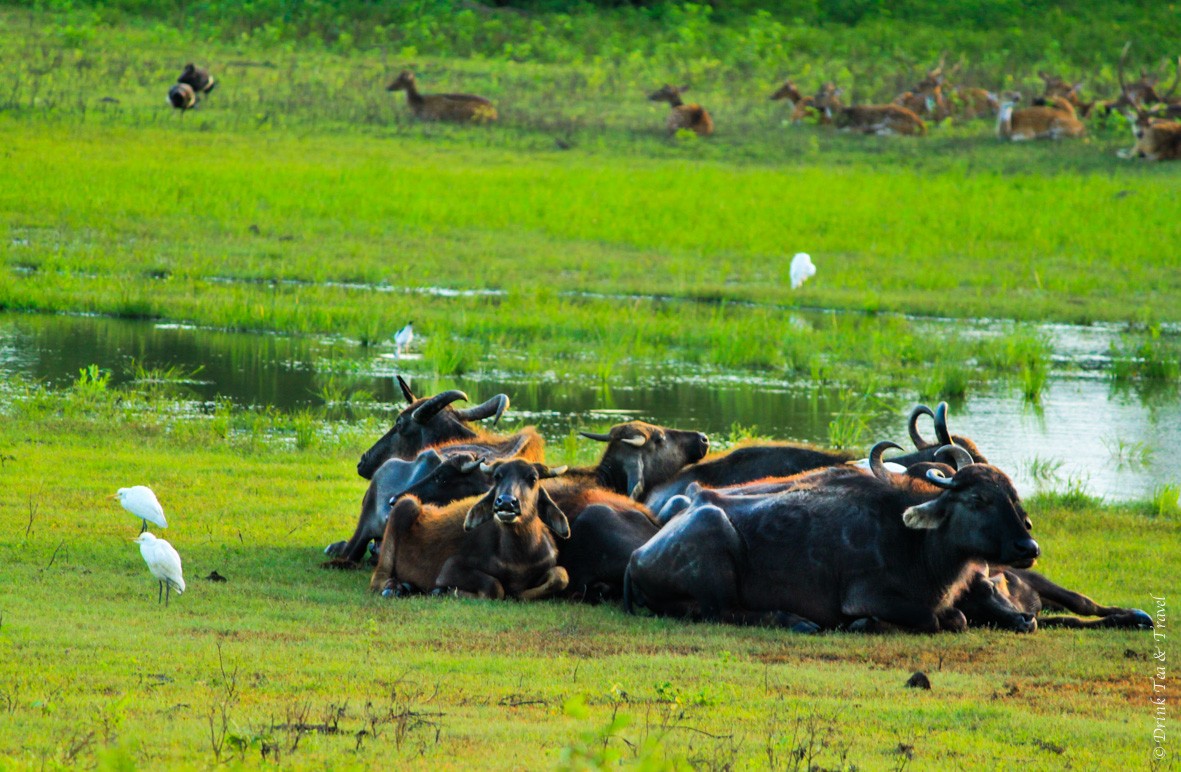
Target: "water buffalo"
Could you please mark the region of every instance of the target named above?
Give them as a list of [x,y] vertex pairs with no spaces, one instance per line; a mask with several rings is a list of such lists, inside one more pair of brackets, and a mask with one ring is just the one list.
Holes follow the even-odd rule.
[[555,538],[564,539],[571,535],[566,516],[540,485],[542,479],[555,477],[565,472],[565,467],[550,469],[543,465],[515,459],[485,466],[484,471],[493,477],[494,487],[470,508],[464,522],[465,537],[456,553],[444,564],[435,584],[435,591],[453,591],[461,597],[539,599],[558,593],[566,587],[568,580],[566,570],[557,565]]
[[[625,576],[625,607],[644,606],[656,612],[748,623],[774,623],[802,631],[838,627],[869,631],[885,625],[918,631],[961,630],[967,626],[965,617],[951,602],[970,578],[974,564],[983,561],[1028,568],[1040,552],[1029,532],[1031,526],[1009,478],[993,466],[971,462],[949,476],[935,468],[926,470],[925,479],[941,491],[933,500],[853,467],[830,467],[803,476],[790,491],[758,496],[732,496],[704,489],[652,539],[632,554]],[[874,449],[880,465],[882,447],[898,447],[891,442]]]
[[371,541],[381,538],[394,499],[405,492],[415,492],[423,503],[443,504],[476,492],[470,484],[454,487],[448,484],[469,473],[479,474],[477,459],[488,461],[519,456],[532,461],[541,461],[544,456],[544,440],[533,427],[525,427],[519,433],[503,437],[486,435],[482,440],[463,440],[440,444],[425,450],[412,461],[392,458],[384,462],[373,475],[362,502],[361,512],[353,536],[346,542],[335,542],[324,551],[334,558],[324,566],[335,568],[350,568],[359,566]]
[[626,495],[635,500],[642,500],[648,491],[669,479],[684,467],[703,458],[708,451],[709,441],[707,436],[699,432],[668,429],[640,421],[631,421],[615,425],[605,434],[582,431],[581,436],[609,444],[599,464],[590,471],[602,487]]
[[369,480],[387,459],[391,458],[412,459],[426,448],[448,442],[484,439],[485,435],[469,426],[469,422],[493,417],[495,425],[509,405],[509,397],[500,393],[480,405],[460,410],[451,407],[453,402],[469,399],[464,392],[456,390],[447,391],[427,398],[416,398],[403,377],[398,376],[398,381],[408,405],[399,414],[390,430],[363,454],[357,466],[358,475]]
[[[435,590],[454,590],[463,595],[498,598],[507,597],[536,598],[562,590],[566,583],[566,571],[556,568],[556,551],[550,531],[561,539],[569,536],[569,527],[564,515],[540,486],[540,480],[559,475],[565,468],[550,470],[542,465],[516,459],[485,466],[484,472],[493,476],[494,487],[484,494],[457,501],[442,507],[426,505],[410,494],[398,499],[387,525],[378,562],[369,587],[387,596]],[[495,526],[484,525],[494,519]]]
[[[760,486],[740,492],[745,494],[766,493],[792,486],[795,474],[851,462],[855,454],[842,451],[828,451],[791,443],[775,443],[743,447],[707,459],[684,469],[669,481],[653,489],[644,500],[661,524],[667,523],[671,516],[684,507],[686,494],[692,487],[720,489],[757,482]],[[895,457],[889,462],[896,468],[904,468],[933,461],[940,448],[953,443],[965,449],[975,462],[988,463],[971,439],[948,433],[947,425],[947,404],[943,401],[935,411],[924,405],[915,406],[908,419],[908,429],[916,448],[915,452]],[[941,445],[926,441],[917,430],[917,421],[922,415],[932,416]],[[868,469],[868,460],[862,460],[859,464]]]
[[[1038,627],[1152,629],[1154,620],[1140,609],[1101,606],[1086,596],[1061,587],[1037,572],[1007,567],[988,567],[984,565],[954,604],[965,614],[969,625],[994,627],[1026,633]],[[1044,609],[1070,611],[1079,616],[1059,615],[1037,616]],[[1082,616],[1098,617],[1094,619],[1081,619]]]
[[[608,443],[597,466],[569,470],[564,476],[544,480],[542,486],[566,515],[571,529],[570,538],[559,543],[559,562],[569,573],[569,594],[595,601],[621,595],[623,574],[632,551],[653,536],[658,528],[648,509],[623,493],[643,490],[664,481],[687,464],[701,458],[708,448],[708,437],[698,432],[675,430],[635,421],[616,425],[605,434],[583,433],[586,437]],[[443,463],[405,492],[422,497],[441,487],[457,496],[485,491],[492,482],[476,465]]]

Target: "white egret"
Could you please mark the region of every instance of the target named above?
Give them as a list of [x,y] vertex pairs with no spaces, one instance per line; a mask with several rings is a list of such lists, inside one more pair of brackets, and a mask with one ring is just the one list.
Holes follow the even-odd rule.
[[186,587],[182,572],[181,557],[168,541],[158,538],[150,532],[142,532],[134,541],[139,544],[141,553],[152,575],[159,582],[158,603],[163,597],[163,602],[168,605],[171,589],[175,588],[180,596]]
[[808,254],[801,252],[794,256],[790,265],[790,274],[791,286],[793,290],[798,288],[809,278],[816,274],[816,268]]
[[414,337],[413,326],[413,322],[411,321],[395,334],[394,339],[396,350],[396,355],[399,359],[404,349],[408,349]]
[[147,530],[149,521],[163,529],[168,527],[162,507],[153,491],[146,486],[138,485],[127,488],[120,488],[111,498],[117,498],[125,509],[143,520],[142,533]]

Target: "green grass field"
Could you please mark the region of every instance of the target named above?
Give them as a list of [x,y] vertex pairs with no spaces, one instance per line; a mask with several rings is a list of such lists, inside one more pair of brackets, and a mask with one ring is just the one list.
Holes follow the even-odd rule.
[[[350,529],[362,486],[347,474],[362,437],[339,437],[303,450],[265,436],[278,427],[256,425],[250,433],[225,417],[180,420],[141,397],[79,386],[66,392],[31,391],[0,427],[3,544],[0,548],[0,705],[8,729],[0,735],[0,756],[17,768],[73,765],[207,768],[221,761],[303,767],[546,768],[573,759],[685,762],[696,767],[806,768],[796,751],[825,769],[931,768],[1022,765],[1037,769],[1148,762],[1150,747],[1150,633],[1042,631],[1026,637],[980,630],[957,636],[792,636],[780,632],[628,617],[615,607],[420,600],[387,601],[367,593],[367,574],[321,570],[321,547]],[[1062,507],[1036,500],[1031,507],[1047,573],[1106,602],[1145,607],[1177,586],[1178,522],[1137,507]],[[163,533],[182,553],[189,590],[164,608],[132,542],[139,524],[108,497],[116,484],[146,480],[160,492],[171,526]],[[929,673],[934,689],[919,693],[902,686],[915,668]],[[202,579],[214,569],[229,580],[222,585]]]
[[[0,309],[166,319],[227,328],[339,336],[358,345],[379,344],[411,317],[427,340],[419,375],[441,384],[454,374],[490,370],[609,383],[657,363],[682,372],[750,372],[912,401],[1007,382],[1034,400],[1051,364],[1049,343],[1030,325],[996,338],[924,335],[907,315],[1125,324],[1128,344],[1110,378],[1178,385],[1181,290],[1178,168],[1117,159],[1130,140],[1118,116],[1079,143],[1000,145],[988,121],[938,126],[924,139],[854,137],[786,123],[787,109],[765,98],[784,76],[846,79],[859,93],[883,98],[955,41],[976,81],[1032,89],[1039,66],[1093,74],[1101,96],[1122,41],[1135,34],[1140,65],[1168,52],[1159,33],[1178,12],[1124,4],[1069,14],[1041,5],[1022,39],[1014,15],[990,27],[965,0],[963,23],[949,32],[870,14],[857,24],[811,15],[703,14],[703,5],[563,14],[459,12],[435,1],[380,31],[360,21],[381,9],[308,4],[280,23],[267,5],[140,8],[130,3],[0,9]],[[586,768],[606,766],[799,769],[1102,768],[1151,762],[1151,634],[1127,632],[796,637],[777,632],[627,617],[615,607],[379,599],[366,593],[368,575],[321,571],[322,546],[351,532],[364,488],[353,464],[384,427],[376,415],[346,424],[319,414],[214,408],[209,416],[187,413],[165,388],[116,391],[88,377],[61,392],[17,381],[0,388],[0,767],[205,768],[226,765],[352,768]],[[1028,502],[1048,575],[1105,603],[1147,608],[1179,586],[1176,508],[1045,496]],[[190,590],[164,608],[132,542],[139,525],[106,495],[140,481],[157,489],[172,526],[164,534],[183,555]],[[384,82],[413,64],[425,90],[473,90],[497,101],[502,123],[480,128],[415,124]],[[683,77],[714,114],[719,133],[707,141],[664,137],[665,108],[644,101],[644,90]],[[223,82],[203,105],[182,118],[163,104],[167,87],[190,58],[213,67]],[[819,274],[793,293],[786,273],[794,252],[811,252]],[[587,463],[596,448],[551,442],[551,462]],[[931,675],[931,693],[902,688],[915,668]],[[795,310],[837,309],[822,322],[791,323]]]

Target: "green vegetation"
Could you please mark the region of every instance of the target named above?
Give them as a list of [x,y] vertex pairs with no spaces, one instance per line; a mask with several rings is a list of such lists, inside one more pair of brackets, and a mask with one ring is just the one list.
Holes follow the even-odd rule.
[[[1042,631],[1029,637],[978,630],[959,636],[790,636],[781,632],[628,617],[616,608],[560,603],[484,603],[429,599],[386,601],[366,593],[367,575],[320,570],[321,547],[351,529],[361,491],[357,479],[336,472],[352,466],[362,436],[322,436],[313,448],[298,449],[290,417],[220,411],[208,416],[177,415],[145,385],[117,391],[103,386],[103,372],[87,372],[63,392],[23,384],[0,423],[0,612],[0,707],[8,730],[0,734],[0,758],[17,768],[69,766],[212,767],[220,760],[249,766],[442,768],[479,758],[482,768],[584,768],[594,760],[796,769],[800,758],[829,769],[1019,765],[1035,769],[1106,766],[1112,758],[1137,759],[1148,753],[1150,641],[1145,633]],[[1175,554],[1181,527],[1175,510],[1099,506],[1079,500],[1065,507],[1034,499],[1031,507],[1047,573],[1108,603],[1145,607],[1181,579]],[[156,604],[156,587],[131,540],[139,523],[106,496],[132,481],[150,483],[161,496],[171,527],[161,533],[182,553],[189,589],[166,608]],[[930,674],[932,692],[904,689],[903,683],[915,668]]]
[[[413,317],[424,342],[419,366],[441,377],[492,370],[548,379],[579,376],[601,388],[660,365],[681,372],[741,371],[841,389],[842,410],[828,428],[833,445],[865,445],[869,413],[901,394],[961,398],[984,381],[1006,381],[1035,404],[1049,377],[1050,342],[1022,322],[1114,322],[1127,326],[1127,340],[1112,352],[1114,383],[1175,394],[1181,371],[1174,323],[1181,321],[1177,169],[1118,160],[1129,139],[1118,115],[1079,143],[999,145],[986,122],[938,125],[925,140],[855,137],[787,124],[787,108],[765,97],[788,74],[806,89],[835,78],[856,98],[890,98],[947,50],[967,83],[1034,90],[1038,67],[1089,78],[1097,96],[1111,95],[1119,46],[1135,37],[1135,65],[1156,65],[1177,26],[1177,7],[1140,4],[789,2],[766,14],[747,2],[606,9],[538,0],[516,10],[455,3],[50,1],[0,8],[0,309],[165,319],[228,328],[339,336],[343,345],[374,345]],[[1149,638],[1133,632],[791,637],[778,632],[625,617],[617,608],[376,599],[365,592],[367,576],[319,570],[322,546],[351,532],[363,488],[351,471],[357,455],[385,427],[346,370],[317,384],[322,411],[241,410],[222,401],[194,414],[183,384],[201,374],[138,360],[122,389],[97,365],[61,392],[23,381],[0,383],[0,767],[283,765],[302,767],[588,767],[619,762],[715,768],[1101,767],[1149,753]],[[1051,489],[1029,501],[1048,574],[1107,603],[1144,607],[1179,584],[1177,486],[1139,505],[1105,506],[1050,461],[1034,459],[1032,475]],[[105,496],[136,482],[157,488],[191,587],[165,610],[131,540],[138,524]],[[496,101],[502,120],[489,128],[416,124],[383,86],[403,66],[414,66],[424,90],[480,92]],[[645,89],[688,80],[719,126],[709,141],[664,137],[665,109],[643,101]],[[164,106],[164,92],[188,59],[210,66],[222,83],[200,108],[182,116]],[[894,313],[1018,320],[999,335],[932,334],[922,321]],[[586,463],[598,449],[572,438],[550,443],[552,462]],[[811,252],[819,274],[794,293],[786,275],[793,252]],[[1147,450],[1114,437],[1112,459],[1135,463]],[[931,693],[901,688],[914,668],[931,674]]]

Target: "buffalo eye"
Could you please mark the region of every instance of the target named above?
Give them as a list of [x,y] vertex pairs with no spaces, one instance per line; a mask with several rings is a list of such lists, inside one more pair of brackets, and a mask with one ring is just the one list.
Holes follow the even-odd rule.
[[1023,522],[1024,526],[1028,531],[1032,531],[1032,524],[1030,518],[1026,517]]

